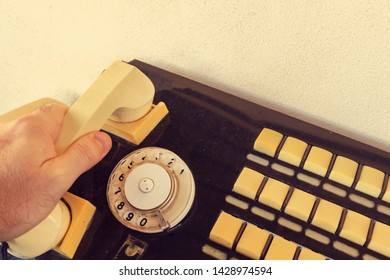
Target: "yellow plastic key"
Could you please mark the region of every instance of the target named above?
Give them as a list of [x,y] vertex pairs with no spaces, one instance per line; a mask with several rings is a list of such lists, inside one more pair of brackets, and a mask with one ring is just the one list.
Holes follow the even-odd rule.
[[368,248],[390,258],[390,226],[386,224],[377,221],[374,226],[374,227],[370,243],[368,244]]
[[342,207],[329,201],[321,199],[319,203],[318,208],[317,208],[312,221],[311,223],[316,226],[332,233],[335,233],[338,227],[341,218],[342,212],[343,211]]
[[288,202],[284,211],[288,214],[297,218],[304,221],[307,221],[309,217],[316,199],[316,197],[304,191],[295,188]]
[[358,163],[350,159],[341,156],[337,156],[337,157],[331,172],[329,176],[329,179],[349,187],[353,185],[352,184],[355,178],[356,172],[358,167]]
[[298,260],[326,260],[326,257],[321,254],[315,252],[307,248],[302,248],[298,258]]
[[276,151],[283,137],[283,135],[273,130],[266,128],[264,128],[260,133],[256,140],[254,144],[254,150],[266,154],[270,156],[275,156]]
[[264,175],[258,172],[246,167],[245,166],[236,181],[233,188],[233,192],[235,192],[251,199],[255,199],[255,197],[260,186],[264,178]]
[[362,192],[372,196],[374,197],[378,197],[382,191],[382,187],[384,179],[384,174],[383,172],[371,167],[367,166],[363,166],[361,174],[355,189]]
[[371,219],[361,214],[354,211],[348,210],[344,223],[339,235],[342,237],[347,239],[357,244],[362,245],[366,242],[367,236],[369,229]]
[[385,201],[390,203],[390,179],[389,179],[387,184],[385,192],[382,198]]
[[227,213],[222,211],[220,214],[209,235],[209,239],[227,248],[231,249],[242,225],[242,220],[239,219]]
[[329,166],[332,157],[332,153],[328,151],[318,147],[313,146],[310,151],[303,167],[304,169],[313,173],[324,177],[325,176]]
[[308,145],[304,142],[298,139],[291,137],[287,137],[287,138],[280,151],[278,158],[281,160],[291,164],[295,166],[299,166],[302,160],[304,154]]
[[289,241],[279,236],[274,236],[274,237],[266,254],[265,259],[266,260],[293,260],[297,247],[295,243]]
[[268,232],[252,224],[247,224],[247,225],[236,247],[236,251],[252,259],[259,259],[264,248],[267,242],[269,236]]
[[280,181],[276,180],[272,178],[268,178],[268,179],[259,197],[258,201],[273,208],[277,210],[281,210],[284,201],[289,189],[288,185]]

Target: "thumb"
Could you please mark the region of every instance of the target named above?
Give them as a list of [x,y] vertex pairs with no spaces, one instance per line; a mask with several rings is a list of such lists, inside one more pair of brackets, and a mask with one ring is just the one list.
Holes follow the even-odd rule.
[[93,132],[83,136],[71,145],[63,154],[56,158],[55,165],[60,168],[56,171],[61,173],[57,178],[63,182],[56,182],[59,183],[65,188],[61,191],[66,191],[80,175],[94,166],[108,153],[112,145],[112,141],[109,135],[103,132]]

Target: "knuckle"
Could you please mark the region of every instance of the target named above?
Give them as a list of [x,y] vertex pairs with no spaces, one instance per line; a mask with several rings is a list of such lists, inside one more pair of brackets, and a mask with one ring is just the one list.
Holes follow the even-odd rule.
[[41,129],[41,127],[38,122],[37,118],[33,115],[29,114],[31,115],[26,115],[20,118],[15,121],[12,130],[12,132],[17,135],[21,134],[30,133],[31,133],[38,130],[36,129]]

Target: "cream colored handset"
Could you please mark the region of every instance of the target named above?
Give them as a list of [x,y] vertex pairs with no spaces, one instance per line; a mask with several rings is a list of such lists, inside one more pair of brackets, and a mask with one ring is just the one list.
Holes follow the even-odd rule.
[[57,152],[62,153],[67,147],[84,134],[101,129],[108,118],[117,122],[132,122],[139,119],[145,115],[151,108],[155,90],[151,81],[137,68],[124,62],[116,61],[100,75],[100,76],[69,110],[64,119],[63,126],[56,145]]
[[[118,131],[118,122],[132,123],[119,128],[126,130],[141,127],[141,137],[129,135],[131,139],[142,139],[167,112],[165,105],[160,103],[150,114],[154,93],[154,87],[151,81],[137,68],[125,62],[116,61],[101,74],[98,78],[67,112],[64,119],[63,126],[56,144],[57,152],[62,153],[78,138],[90,132],[100,130],[105,124],[109,130]],[[10,253],[20,258],[30,258],[38,256],[53,248],[65,255],[72,258],[83,235],[95,211],[95,207],[88,202],[71,194],[67,193],[64,197],[64,202],[60,201],[48,217],[33,229],[21,236],[8,242]],[[19,112],[23,113],[41,104],[44,100],[30,104],[3,117],[5,121],[18,116]],[[106,123],[108,118],[112,119],[111,123]],[[146,114],[150,116],[142,117]]]

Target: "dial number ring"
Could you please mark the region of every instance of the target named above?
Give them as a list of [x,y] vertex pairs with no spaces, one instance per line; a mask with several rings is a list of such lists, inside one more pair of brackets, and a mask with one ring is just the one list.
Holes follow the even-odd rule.
[[191,208],[194,199],[195,187],[194,180],[191,172],[187,165],[177,155],[170,151],[162,148],[152,147],[137,150],[124,157],[117,165],[111,173],[107,186],[107,198],[110,209],[116,219],[128,228],[147,233],[157,233],[174,227],[184,218]]

